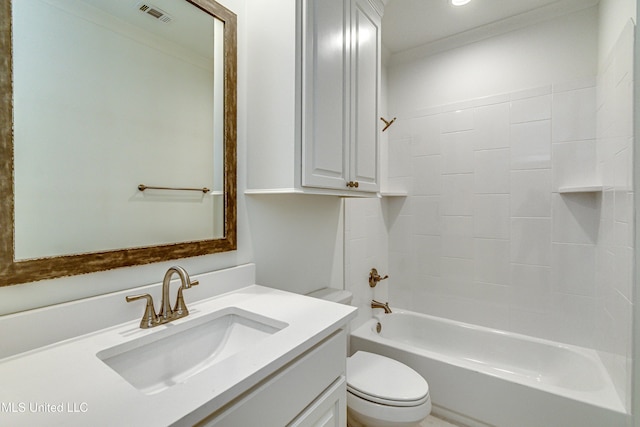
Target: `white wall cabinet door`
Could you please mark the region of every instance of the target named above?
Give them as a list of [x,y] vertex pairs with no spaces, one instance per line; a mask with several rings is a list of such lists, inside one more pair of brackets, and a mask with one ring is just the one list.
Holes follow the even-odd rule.
[[304,24],[303,35],[304,56],[303,63],[303,185],[308,186],[345,189],[348,177],[348,153],[344,151],[348,145],[348,111],[349,105],[348,46],[349,38],[348,3],[343,0],[311,0],[304,2],[306,8],[303,13]]
[[379,148],[378,112],[380,77],[380,17],[367,0],[352,0],[351,16],[352,22],[351,77],[351,115],[350,180],[359,184],[358,189],[362,191],[379,191],[379,185]]
[[304,186],[376,192],[379,188],[378,181],[378,126],[377,121],[380,60],[379,54],[380,38],[380,17],[367,0],[310,0],[305,3],[303,36],[304,40],[303,77],[303,141],[302,148],[303,156],[302,177]]

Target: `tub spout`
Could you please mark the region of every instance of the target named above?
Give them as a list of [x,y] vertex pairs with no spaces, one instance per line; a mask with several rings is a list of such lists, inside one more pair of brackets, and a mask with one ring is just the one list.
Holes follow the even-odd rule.
[[371,304],[371,308],[380,308],[384,309],[385,314],[393,313],[389,306],[388,302],[384,303],[374,300],[372,300]]

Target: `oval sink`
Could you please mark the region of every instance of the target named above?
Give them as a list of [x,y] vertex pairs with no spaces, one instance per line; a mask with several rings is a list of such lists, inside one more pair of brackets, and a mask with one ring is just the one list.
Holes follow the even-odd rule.
[[98,352],[96,356],[133,386],[142,392],[148,394],[158,393],[186,380],[207,368],[254,345],[286,327],[286,323],[234,307],[230,307],[193,319],[186,318],[185,322],[166,324],[144,336]]

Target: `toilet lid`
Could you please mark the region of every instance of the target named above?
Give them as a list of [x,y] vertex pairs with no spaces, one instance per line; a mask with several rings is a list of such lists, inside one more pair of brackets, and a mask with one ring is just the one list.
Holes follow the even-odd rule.
[[349,391],[365,399],[379,403],[398,406],[414,406],[423,403],[428,397],[428,384],[422,376],[409,367],[395,360],[376,354],[359,351],[347,359],[347,386]]

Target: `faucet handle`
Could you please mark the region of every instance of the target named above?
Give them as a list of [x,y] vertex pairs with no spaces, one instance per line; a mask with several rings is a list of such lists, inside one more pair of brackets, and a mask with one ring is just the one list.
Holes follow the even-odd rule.
[[379,282],[388,278],[390,276],[386,275],[383,277],[380,276],[376,268],[372,268],[369,275],[369,284],[371,288],[375,287],[378,283]]
[[184,301],[183,294],[183,289],[187,289],[192,286],[196,286],[200,284],[198,280],[194,280],[192,281],[188,281],[188,286],[180,286],[177,296],[175,306],[174,304],[173,313],[174,319],[176,319],[187,316],[189,312]]
[[155,312],[153,300],[151,294],[143,294],[137,295],[126,296],[126,301],[129,302],[135,301],[141,299],[146,299],[146,304],[145,311],[141,320],[140,324],[140,328],[146,329],[154,326],[158,322],[158,318]]

